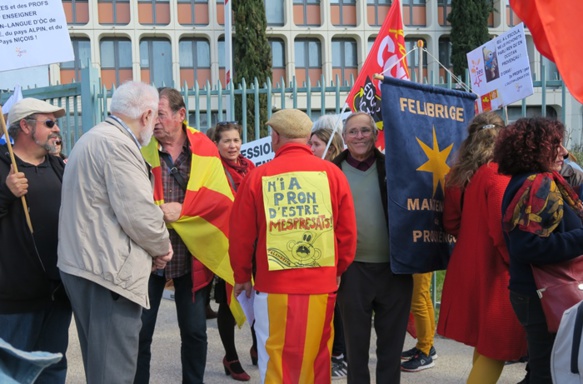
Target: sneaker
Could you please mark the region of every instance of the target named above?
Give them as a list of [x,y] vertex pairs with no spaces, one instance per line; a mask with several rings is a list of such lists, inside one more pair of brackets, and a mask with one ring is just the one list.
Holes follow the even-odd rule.
[[[414,347],[410,349],[402,352],[401,356],[401,360],[409,360],[420,353],[421,353],[421,350],[420,350],[415,347]],[[436,350],[433,345],[430,349],[429,355],[433,360],[437,360],[438,356],[436,352]]]
[[416,372],[434,367],[435,363],[433,361],[432,357],[428,356],[422,352],[420,352],[409,360],[401,363],[401,370],[408,372]]
[[347,377],[347,372],[348,366],[345,360],[341,357],[332,357],[331,360],[331,375],[332,379],[342,379]]

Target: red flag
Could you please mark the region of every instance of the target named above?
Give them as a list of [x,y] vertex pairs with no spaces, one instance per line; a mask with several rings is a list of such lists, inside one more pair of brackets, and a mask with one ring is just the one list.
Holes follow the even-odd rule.
[[511,7],[519,18],[523,20],[531,33],[536,47],[540,53],[555,63],[570,92],[579,102],[583,104],[583,72],[580,68],[580,55],[579,51],[580,39],[583,34],[583,25],[580,20],[583,13],[583,2],[576,0],[510,0]]
[[[408,80],[410,77],[406,59],[399,61],[406,54],[403,26],[399,0],[394,0],[392,5],[359,74],[352,89],[347,98],[346,102],[353,112],[363,111],[372,115],[379,128],[379,133],[376,144],[379,149],[384,150],[385,144],[381,106],[381,98],[380,81],[374,80],[373,75],[377,73],[396,78]],[[387,72],[383,72],[389,67],[393,67]]]

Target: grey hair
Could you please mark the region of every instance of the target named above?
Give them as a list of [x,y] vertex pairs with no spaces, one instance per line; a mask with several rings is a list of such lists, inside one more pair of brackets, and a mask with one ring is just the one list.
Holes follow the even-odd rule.
[[359,111],[360,112],[355,112],[351,114],[345,119],[343,129],[343,134],[347,133],[346,132],[346,127],[350,119],[357,116],[363,115],[368,117],[369,119],[369,126],[373,129],[373,133],[377,135],[378,129],[378,127],[377,127],[373,117],[369,114],[368,113]]
[[319,117],[314,123],[312,128],[312,132],[316,131],[322,128],[330,128],[340,132],[342,125],[342,120],[341,115],[337,114],[327,114]]
[[20,125],[20,121],[23,120],[27,121],[28,125],[28,121],[35,120],[38,114],[34,113],[30,115],[19,120],[14,122],[10,122],[10,126],[8,128],[8,133],[11,138],[16,142],[18,137],[22,130],[21,126]]
[[137,119],[146,111],[150,109],[156,112],[158,109],[159,97],[158,90],[153,86],[142,82],[128,81],[123,84],[115,90],[112,96],[110,110],[112,114],[121,114],[133,119]]

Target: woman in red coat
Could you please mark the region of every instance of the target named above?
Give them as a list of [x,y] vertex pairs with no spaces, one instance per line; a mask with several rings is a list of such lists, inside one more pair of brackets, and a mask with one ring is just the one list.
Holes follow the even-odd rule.
[[[228,180],[233,191],[235,194],[244,177],[253,169],[256,168],[254,164],[240,153],[242,143],[241,139],[242,127],[235,122],[219,122],[213,129],[210,135],[211,139],[216,143]],[[234,333],[235,321],[229,307],[227,298],[228,294],[225,281],[219,278],[215,286],[215,299],[219,306],[217,318],[217,324],[220,337],[226,354],[223,360],[223,364],[226,374],[239,381],[246,381],[250,380],[250,376],[245,372],[240,363],[235,345]],[[253,345],[250,351],[252,363],[257,365],[257,358],[256,339],[253,332]]]
[[444,283],[438,327],[438,333],[444,336],[474,347],[473,366],[466,383],[497,383],[506,361],[518,359],[526,354],[526,336],[512,309],[509,299],[509,258],[504,239],[501,224],[501,202],[510,177],[498,175],[498,165],[492,162],[494,144],[499,131],[504,128],[504,121],[493,111],[475,117],[468,128],[469,136],[461,145],[458,158],[447,177],[444,207],[444,226],[447,231],[458,238],[450,259]]

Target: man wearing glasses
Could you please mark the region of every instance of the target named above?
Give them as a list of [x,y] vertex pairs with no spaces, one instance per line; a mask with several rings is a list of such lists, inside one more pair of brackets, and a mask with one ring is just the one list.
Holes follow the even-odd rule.
[[[64,109],[33,98],[24,98],[12,107],[9,114],[9,134],[14,141],[13,149],[18,172],[12,166],[6,145],[0,146],[0,243],[2,247],[0,258],[0,337],[16,348],[26,351],[38,351],[59,352],[64,355],[60,362],[45,369],[38,378],[38,383],[65,383],[67,365],[65,355],[68,342],[68,330],[71,318],[71,307],[61,281],[57,267],[57,250],[59,211],[61,203],[61,189],[64,167],[62,159],[48,155],[54,149],[59,138],[59,129],[56,119],[65,115]],[[21,197],[26,198],[32,229],[28,227]]]
[[378,132],[373,117],[363,112],[355,112],[345,120],[343,138],[348,148],[332,161],[344,171],[350,185],[355,207],[357,227],[357,246],[355,259],[342,277],[338,293],[338,304],[341,312],[347,352],[348,372],[347,383],[370,383],[370,374],[368,366],[371,325],[374,312],[374,325],[377,337],[377,354],[376,383],[400,383],[401,348],[404,342],[412,294],[413,284],[412,275],[396,275],[391,271],[388,227],[386,174],[385,169],[385,156],[374,146]]

